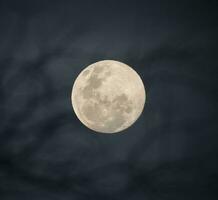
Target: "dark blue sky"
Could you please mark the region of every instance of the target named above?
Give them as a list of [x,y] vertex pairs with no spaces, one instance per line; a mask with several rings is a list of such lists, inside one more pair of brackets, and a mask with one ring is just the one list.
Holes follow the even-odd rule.
[[[217,69],[218,42],[217,38],[218,30],[217,1],[107,1],[40,1],[0,1],[0,171],[0,200],[7,200],[63,200],[122,200],[165,200],[185,199],[210,200],[217,199],[218,174],[217,117],[218,106]],[[95,134],[80,123],[72,109],[70,97],[73,82],[82,69],[92,63],[106,59],[118,60],[132,66],[142,77],[147,93],[147,101],[142,115],[134,125],[120,134],[113,135]]]

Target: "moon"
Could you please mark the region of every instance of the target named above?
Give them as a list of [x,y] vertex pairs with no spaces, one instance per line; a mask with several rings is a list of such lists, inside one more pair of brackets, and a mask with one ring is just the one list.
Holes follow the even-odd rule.
[[146,96],[144,85],[139,75],[129,66],[120,62],[112,60],[104,60],[92,64],[82,70],[74,82],[71,97],[73,109],[79,120],[88,128],[97,132],[104,133],[116,133],[124,130],[131,126],[138,119],[142,112],[144,107]]

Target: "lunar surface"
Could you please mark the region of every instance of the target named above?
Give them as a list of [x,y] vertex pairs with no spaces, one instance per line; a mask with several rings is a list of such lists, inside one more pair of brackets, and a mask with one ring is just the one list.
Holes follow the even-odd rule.
[[97,132],[106,133],[117,133],[131,126],[138,118],[142,112],[145,102],[145,91],[143,83],[139,76],[132,68],[125,64],[117,61],[109,60],[103,60],[90,65],[83,70],[76,79],[73,86],[71,99],[73,108],[77,116],[82,123],[89,128]]

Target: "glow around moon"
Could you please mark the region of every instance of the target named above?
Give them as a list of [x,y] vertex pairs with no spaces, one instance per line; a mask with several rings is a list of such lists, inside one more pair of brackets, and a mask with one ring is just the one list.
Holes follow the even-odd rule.
[[114,133],[119,132],[131,126],[138,118],[142,112],[145,102],[146,97],[143,82],[139,76],[132,68],[125,64],[114,60],[103,60],[90,65],[83,70],[76,79],[72,91],[72,96],[71,96],[73,108],[77,116],[82,123],[89,128],[95,131],[105,133]]

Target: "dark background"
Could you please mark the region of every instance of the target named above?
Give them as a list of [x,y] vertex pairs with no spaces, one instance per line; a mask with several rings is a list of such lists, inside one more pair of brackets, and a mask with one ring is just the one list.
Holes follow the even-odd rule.
[[[29,1],[20,1],[0,1],[0,196],[1,200],[103,200],[181,200],[186,199],[209,200],[218,198],[218,138],[217,131],[218,89],[217,84],[218,68],[218,4],[216,0],[198,1],[91,1]],[[89,64],[103,59],[114,59],[132,66],[142,77],[147,93],[147,101],[142,115],[133,126],[121,133],[113,135],[97,134],[83,126],[73,112],[70,99],[73,82],[81,70]]]

